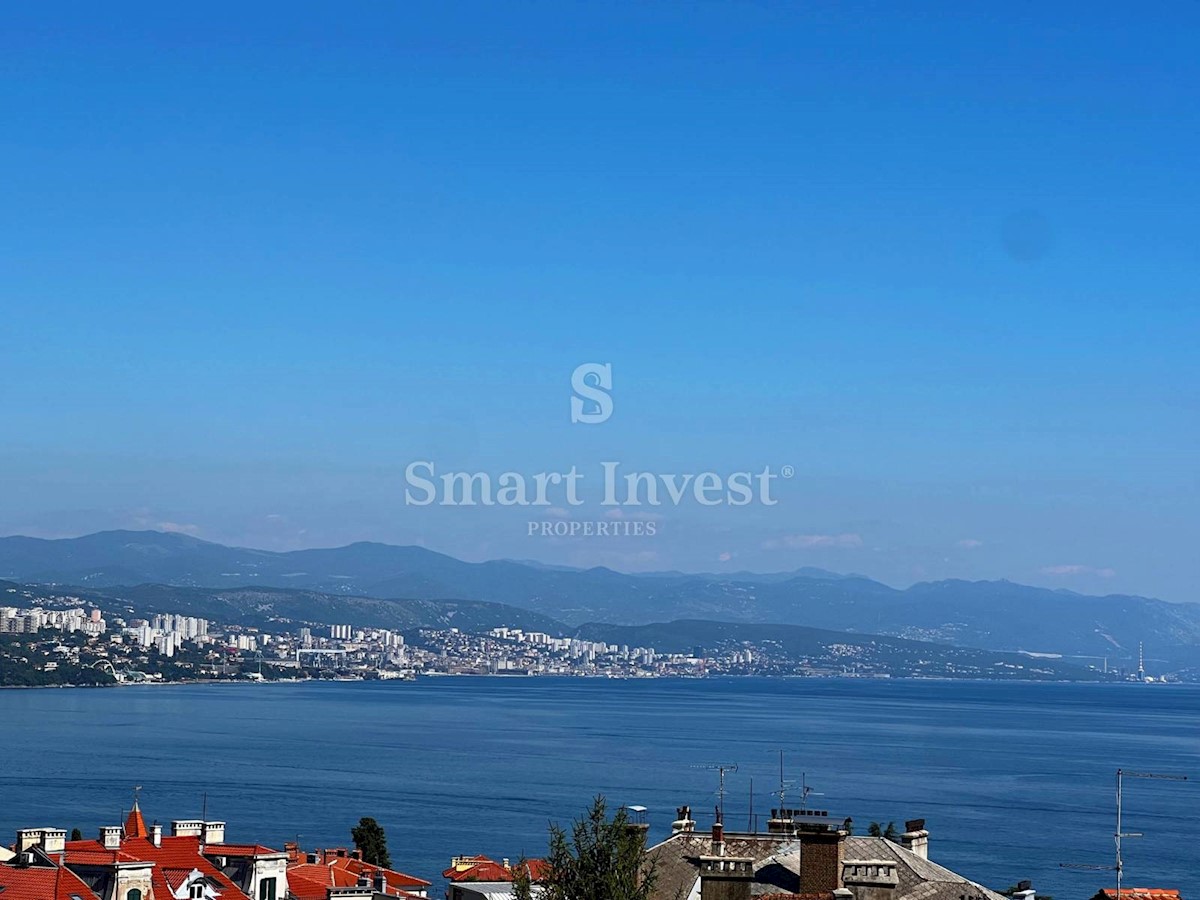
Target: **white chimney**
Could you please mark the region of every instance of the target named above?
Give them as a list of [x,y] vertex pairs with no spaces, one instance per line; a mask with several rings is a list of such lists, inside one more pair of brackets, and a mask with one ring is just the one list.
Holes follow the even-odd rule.
[[105,826],[100,829],[100,842],[105,850],[118,850],[121,844],[122,826]]
[[42,830],[41,847],[47,853],[63,853],[65,849],[66,831],[61,829],[47,828]]
[[906,821],[905,826],[905,831],[900,837],[899,843],[903,847],[923,859],[928,859],[929,832],[925,828],[925,819]]
[[42,838],[42,829],[31,828],[29,829],[20,829],[17,833],[17,840],[14,849],[18,855],[27,851],[31,848],[38,845]]
[[172,835],[178,837],[198,837],[202,835],[204,828],[204,823],[199,820],[174,820],[172,823]]
[[224,836],[226,823],[222,821],[211,821],[204,823],[202,840],[205,845],[224,843]]
[[161,847],[162,837],[162,825],[155,821],[150,827],[150,840],[154,847]]

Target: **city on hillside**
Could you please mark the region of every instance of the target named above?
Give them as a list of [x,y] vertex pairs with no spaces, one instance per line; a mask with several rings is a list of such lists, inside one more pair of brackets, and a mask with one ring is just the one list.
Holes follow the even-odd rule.
[[687,651],[553,634],[509,626],[385,628],[276,619],[262,626],[222,623],[182,612],[152,612],[117,603],[102,610],[80,595],[32,587],[10,587],[0,600],[0,686],[141,684],[192,681],[270,681],[303,679],[402,680],[438,675],[575,676],[621,678],[736,676],[852,677],[882,678],[899,677],[1164,682],[1178,680],[1176,673],[1150,674],[1141,659],[1135,670],[1108,665],[1107,660],[1086,666],[1071,666],[1036,655],[1000,654],[950,646],[847,635],[797,647],[784,640],[785,630],[762,629],[757,640],[744,640],[708,631],[696,633],[694,645],[688,639],[690,623],[677,623],[672,641],[688,640]]

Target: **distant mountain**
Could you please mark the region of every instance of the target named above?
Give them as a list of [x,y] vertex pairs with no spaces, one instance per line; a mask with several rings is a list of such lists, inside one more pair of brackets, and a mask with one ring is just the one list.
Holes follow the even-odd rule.
[[[400,630],[421,628],[454,629],[477,633],[504,626],[565,636],[571,628],[536,612],[483,601],[420,599],[384,599],[324,594],[318,592],[280,588],[201,588],[146,584],[130,587],[62,591],[103,610],[145,617],[160,613],[178,613],[202,617],[222,623],[273,630],[293,630],[296,623],[319,625],[342,624]],[[31,606],[57,592],[44,586],[20,585],[0,580],[0,605]]]
[[75,539],[44,540],[21,537],[0,538],[0,578],[82,585],[99,588],[146,583],[213,588],[283,588],[351,598],[447,598],[507,604],[571,625],[599,621],[631,625],[682,619],[796,625],[848,632],[879,634],[1005,651],[1029,651],[1108,659],[1114,664],[1130,664],[1144,642],[1152,671],[1200,665],[1200,606],[1121,595],[1095,597],[1005,582],[939,581],[899,590],[864,577],[806,568],[793,573],[716,575],[668,572],[628,576],[605,568],[573,569],[502,560],[471,564],[424,548],[361,542],[340,548],[279,552],[227,547],[176,533],[104,532]]

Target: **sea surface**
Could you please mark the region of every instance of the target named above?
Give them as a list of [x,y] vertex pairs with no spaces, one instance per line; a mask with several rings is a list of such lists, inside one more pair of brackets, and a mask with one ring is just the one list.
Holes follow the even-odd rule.
[[1025,878],[1057,900],[1088,897],[1114,880],[1111,872],[1060,869],[1060,863],[1109,864],[1113,859],[1115,769],[1189,774],[1189,783],[1128,779],[1125,791],[1125,828],[1146,836],[1125,841],[1126,886],[1180,887],[1188,900],[1200,900],[1200,687],[778,679],[640,680],[446,677],[404,682],[162,686],[0,691],[0,841],[8,844],[19,827],[55,825],[94,836],[99,826],[119,822],[137,784],[147,820],[207,816],[228,821],[228,839],[344,847],[359,816],[375,816],[386,828],[395,866],[435,882],[430,896],[442,896],[441,872],[453,855],[483,853],[498,858],[544,853],[548,821],[567,822],[600,793],[613,804],[646,805],[654,841],[666,835],[677,805],[690,804],[701,828],[711,826],[719,763],[737,763],[727,782],[726,828],[749,828],[751,796],[761,827],[778,788],[778,750],[785,750],[786,776],[814,787],[808,804],[854,820],[857,834],[871,823],[926,818],[932,858],[998,890]]

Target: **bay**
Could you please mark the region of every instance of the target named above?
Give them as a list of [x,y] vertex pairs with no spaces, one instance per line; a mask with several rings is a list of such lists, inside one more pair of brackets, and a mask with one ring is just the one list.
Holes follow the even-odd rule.
[[453,855],[482,853],[511,858],[544,853],[548,821],[566,822],[599,793],[613,803],[646,805],[655,841],[666,835],[677,805],[691,804],[700,827],[709,827],[717,797],[716,763],[737,763],[726,797],[726,828],[751,827],[751,792],[760,827],[778,789],[778,750],[784,749],[789,780],[805,776],[816,792],[808,802],[866,831],[867,823],[927,819],[932,859],[999,890],[1028,877],[1041,893],[1085,899],[1113,881],[1112,873],[1062,869],[1060,862],[1111,864],[1115,769],[1190,774],[1190,782],[1126,781],[1126,829],[1146,836],[1125,842],[1126,886],[1180,887],[1185,897],[1200,898],[1200,687],[798,679],[619,680],[528,678],[431,678],[413,682],[146,686],[120,689],[0,690],[0,833],[7,844],[20,827],[53,825],[94,835],[101,825],[119,822],[137,784],[148,821],[207,815],[228,821],[228,838],[277,845],[298,838],[303,847],[344,846],[358,817],[372,815],[386,827],[395,867],[433,881],[432,897],[442,895],[441,871]]

